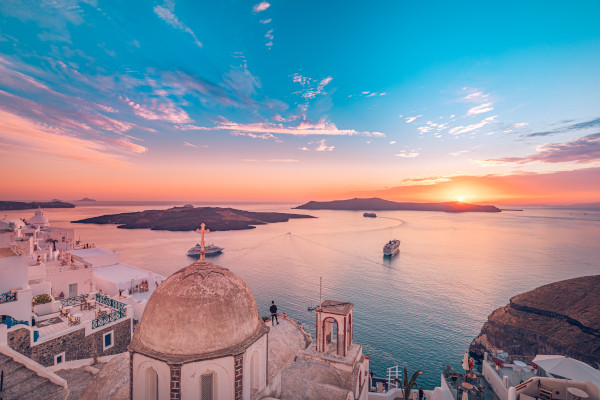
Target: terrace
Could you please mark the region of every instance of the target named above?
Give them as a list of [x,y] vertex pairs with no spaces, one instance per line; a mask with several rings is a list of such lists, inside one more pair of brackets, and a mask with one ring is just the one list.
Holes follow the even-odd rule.
[[53,314],[48,318],[41,320],[36,323],[36,327],[39,333],[39,339],[42,340],[62,334],[64,331],[80,329],[83,327],[92,331],[96,329],[126,317],[126,304],[98,293],[87,296],[84,295],[61,300],[61,309],[60,314]]

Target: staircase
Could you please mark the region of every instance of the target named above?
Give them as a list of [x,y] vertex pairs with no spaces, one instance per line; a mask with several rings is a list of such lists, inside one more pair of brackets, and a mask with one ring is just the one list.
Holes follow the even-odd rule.
[[4,371],[4,379],[2,389],[0,392],[0,400],[14,400],[12,399],[27,400],[43,399],[52,400],[65,400],[68,394],[66,389],[59,385],[52,383],[49,379],[38,376],[34,371],[27,369],[24,365],[1,353],[0,354],[0,371]]

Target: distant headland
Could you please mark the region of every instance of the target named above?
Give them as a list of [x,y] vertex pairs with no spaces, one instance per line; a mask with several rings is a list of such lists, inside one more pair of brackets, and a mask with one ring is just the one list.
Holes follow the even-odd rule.
[[77,201],[84,202],[94,202],[97,200],[93,199],[86,197],[85,197],[79,200],[75,200]]
[[136,212],[106,215],[84,219],[71,222],[78,223],[111,224],[119,224],[118,228],[127,229],[143,229],[177,231],[188,231],[197,229],[202,222],[212,231],[222,231],[252,229],[259,225],[278,222],[286,222],[290,219],[303,218],[316,218],[310,215],[270,212],[252,212],[230,208],[210,207],[200,207],[196,208],[188,205],[181,207],[176,207],[165,210],[148,210]]
[[459,202],[425,203],[401,202],[391,201],[379,198],[353,198],[355,199],[339,200],[324,202],[312,201],[294,208],[296,209],[323,210],[345,210],[368,211],[399,210],[424,211],[459,212],[501,212],[500,208],[490,205],[478,205]]
[[39,207],[44,208],[74,208],[76,205],[58,200],[54,200],[50,202],[28,202],[6,201],[0,201],[0,210],[22,210],[35,209]]
[[470,347],[469,351],[482,356],[484,351],[502,350],[514,355],[533,358],[537,354],[554,354],[565,355],[593,365],[600,363],[600,294],[600,275],[594,275],[565,280],[545,285],[511,298],[509,304],[492,312],[480,333]]

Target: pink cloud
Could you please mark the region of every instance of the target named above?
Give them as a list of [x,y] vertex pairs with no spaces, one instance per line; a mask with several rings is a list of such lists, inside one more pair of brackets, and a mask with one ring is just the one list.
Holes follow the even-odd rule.
[[492,160],[486,160],[486,162],[499,163],[513,163],[524,164],[534,162],[554,163],[571,162],[582,164],[600,162],[600,133],[585,136],[566,143],[554,143],[543,145],[538,148],[536,153],[523,157],[510,157]]
[[[0,109],[0,140],[2,144],[0,151],[8,156],[17,153],[35,154],[57,158],[87,163],[111,169],[130,169],[131,165],[116,155],[111,153],[104,143],[80,138],[65,134],[55,129],[54,130],[25,118]],[[123,140],[121,145],[130,147],[135,144]]]
[[266,1],[261,1],[261,2],[253,6],[253,11],[256,12],[260,12],[264,11],[269,8],[271,4]]
[[183,110],[178,108],[170,101],[159,103],[154,99],[152,101],[152,106],[150,107],[143,106],[132,101],[127,98],[122,99],[132,107],[135,114],[143,118],[150,120],[161,120],[177,124],[184,124],[192,121],[188,114]]
[[350,129],[338,129],[334,123],[322,121],[315,123],[308,121],[303,121],[295,126],[284,126],[283,124],[265,123],[260,123],[240,124],[225,120],[219,122],[217,126],[213,127],[195,127],[199,130],[227,130],[245,133],[256,133],[260,134],[264,133],[303,136],[314,135],[343,136],[364,136],[385,137],[385,134],[380,132],[358,131]]

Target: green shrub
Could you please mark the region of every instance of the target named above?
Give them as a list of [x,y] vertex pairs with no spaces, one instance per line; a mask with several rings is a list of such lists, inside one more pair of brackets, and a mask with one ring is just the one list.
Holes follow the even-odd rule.
[[52,298],[47,294],[41,294],[37,296],[36,295],[34,302],[36,305],[39,304],[44,304],[48,303],[52,301]]

